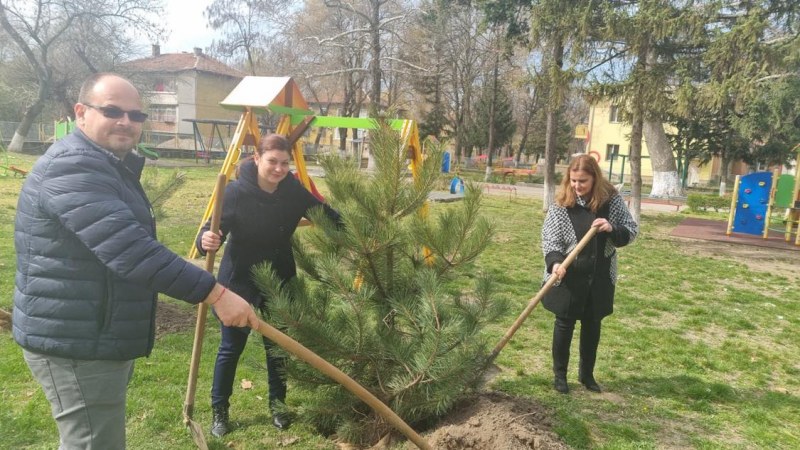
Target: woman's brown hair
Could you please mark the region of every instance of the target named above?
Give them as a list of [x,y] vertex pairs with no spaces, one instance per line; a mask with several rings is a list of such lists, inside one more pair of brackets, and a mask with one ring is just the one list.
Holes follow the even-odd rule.
[[288,140],[283,135],[271,133],[273,134],[268,134],[262,137],[259,141],[255,152],[257,156],[261,156],[264,152],[277,150],[286,152],[291,155],[291,149]]
[[593,183],[590,198],[583,199],[588,202],[587,206],[594,213],[616,193],[616,188],[604,178],[598,163],[591,155],[583,154],[573,158],[563,176],[560,188],[556,195],[555,202],[562,207],[573,207],[576,202],[576,195],[570,184],[570,172],[583,171],[592,177]]

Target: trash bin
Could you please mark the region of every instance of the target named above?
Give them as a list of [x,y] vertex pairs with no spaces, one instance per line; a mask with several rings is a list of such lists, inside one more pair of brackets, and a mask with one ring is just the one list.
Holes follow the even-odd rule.
[[445,173],[449,173],[450,171],[450,153],[446,151],[443,155],[442,166],[442,172]]
[[462,195],[464,192],[464,183],[463,181],[460,177],[456,176],[451,180],[450,187],[450,193],[453,194],[461,193]]

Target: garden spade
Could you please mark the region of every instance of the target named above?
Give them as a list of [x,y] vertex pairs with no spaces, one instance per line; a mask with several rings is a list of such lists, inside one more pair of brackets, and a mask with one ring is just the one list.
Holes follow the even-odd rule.
[[[200,450],[208,450],[208,446],[200,425],[192,420],[198,374],[208,309],[208,305],[202,301],[198,306],[196,323],[186,395],[183,411],[183,417],[184,423],[190,430],[193,440]],[[219,174],[213,195],[215,200],[214,208],[212,213],[210,230],[218,234],[222,209],[222,200],[227,179],[225,174]],[[205,266],[206,271],[213,273],[216,251],[210,251],[206,253]]]
[[363,401],[422,450],[432,450],[427,442],[386,405],[362,386],[346,374],[295,340],[260,319],[259,326],[256,330],[262,335],[275,343],[285,350],[307,363],[340,384]]
[[[557,276],[551,276],[534,297],[530,299],[528,304],[516,320],[490,354],[486,363],[487,368],[494,361],[504,347],[513,336],[544,296],[552,287],[557,281]],[[560,264],[566,270],[583,249],[597,233],[597,227],[591,227],[574,249],[570,252],[565,260]]]

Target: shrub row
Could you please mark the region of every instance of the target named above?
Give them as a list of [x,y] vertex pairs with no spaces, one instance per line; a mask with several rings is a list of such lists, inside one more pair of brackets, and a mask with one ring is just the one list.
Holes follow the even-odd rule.
[[710,208],[712,208],[716,211],[725,210],[729,209],[731,201],[731,196],[721,196],[714,194],[702,194],[692,193],[687,196],[687,205],[692,212],[698,212],[701,210],[706,211]]

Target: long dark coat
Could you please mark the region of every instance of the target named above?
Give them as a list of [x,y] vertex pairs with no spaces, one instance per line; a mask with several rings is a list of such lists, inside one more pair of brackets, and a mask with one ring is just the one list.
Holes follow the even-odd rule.
[[630,243],[638,233],[638,226],[633,219],[620,196],[615,194],[606,204],[601,206],[596,214],[592,213],[580,199],[575,206],[568,208],[554,204],[549,208],[542,231],[542,247],[546,265],[544,283],[551,275],[553,265],[564,261],[567,256],[588,231],[594,219],[599,217],[606,218],[612,226],[612,231],[607,233],[598,233],[590,242],[567,270],[567,274],[558,286],[554,286],[542,300],[544,307],[560,317],[571,319],[582,319],[586,317],[601,318],[613,313],[614,294],[617,277],[617,260],[616,249]]

